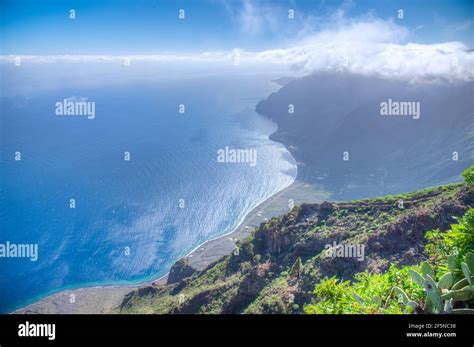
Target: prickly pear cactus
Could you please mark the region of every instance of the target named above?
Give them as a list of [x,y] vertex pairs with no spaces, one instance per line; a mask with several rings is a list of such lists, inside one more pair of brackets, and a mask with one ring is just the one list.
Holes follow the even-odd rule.
[[[474,282],[474,253],[469,252],[465,258],[465,262],[461,262],[460,267],[463,277],[456,282],[456,259],[452,256],[448,257],[448,271],[440,276],[437,283],[434,279],[435,277],[435,272],[429,264],[425,262],[420,265],[421,274],[413,269],[409,271],[411,280],[424,288],[426,295],[423,311],[427,313],[451,313],[474,314]],[[400,287],[394,287],[393,292],[400,297],[403,304],[407,307],[407,311],[414,311],[418,305],[410,299],[406,293]]]

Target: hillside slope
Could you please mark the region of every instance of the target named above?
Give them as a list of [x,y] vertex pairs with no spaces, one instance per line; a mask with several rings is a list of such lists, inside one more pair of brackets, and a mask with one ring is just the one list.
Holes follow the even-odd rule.
[[[290,213],[261,224],[252,236],[240,242],[238,251],[215,262],[201,272],[173,269],[174,274],[185,273],[191,276],[186,278],[173,277],[173,283],[159,286],[150,286],[133,291],[126,296],[119,309],[123,313],[302,313],[304,306],[312,300],[314,285],[326,276],[335,276],[348,280],[360,271],[383,272],[392,264],[411,265],[424,260],[422,251],[426,243],[425,232],[437,228],[445,230],[455,221],[454,216],[462,216],[474,203],[474,187],[459,183],[425,189],[407,194],[341,203],[304,204],[293,209]],[[352,257],[330,257],[325,247],[334,242],[349,245],[364,245],[365,256],[362,260]],[[188,266],[183,260],[174,266]]]
[[[278,124],[278,131],[270,137],[284,144],[298,161],[303,163],[299,168],[299,178],[309,183],[322,185],[325,190],[333,193],[331,200],[349,200],[390,194],[459,181],[459,174],[474,161],[474,82],[456,84],[428,83],[412,84],[405,82],[345,74],[322,74],[308,76],[290,81],[256,106],[256,111],[270,118]],[[420,117],[414,120],[412,116],[381,115],[381,103],[386,101],[419,103]],[[349,161],[343,161],[343,154],[346,150],[349,154]],[[289,113],[289,104],[294,105],[294,114]],[[452,159],[453,152],[458,152],[458,161]]]

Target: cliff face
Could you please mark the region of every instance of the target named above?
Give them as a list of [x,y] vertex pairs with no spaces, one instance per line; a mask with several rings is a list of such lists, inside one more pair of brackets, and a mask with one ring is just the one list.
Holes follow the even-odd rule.
[[[413,193],[379,198],[341,203],[304,204],[293,209],[290,213],[261,224],[250,237],[239,243],[239,252],[222,258],[200,272],[193,272],[190,277],[182,276],[163,286],[152,286],[130,293],[121,305],[120,311],[124,313],[301,313],[304,305],[310,302],[315,284],[325,276],[335,276],[349,280],[358,272],[366,270],[377,272],[385,271],[393,262],[402,265],[414,264],[423,260],[422,250],[426,242],[424,232],[438,228],[445,231],[455,221],[452,217],[463,215],[474,203],[474,189],[463,184],[452,184],[427,189]],[[350,256],[338,257],[331,256],[328,248],[337,244],[346,250],[363,249],[362,253],[354,253]]]
[[[333,200],[349,200],[415,190],[424,187],[457,181],[460,173],[474,161],[474,104],[472,100],[474,93],[474,83],[445,84],[437,83],[414,84],[346,74],[329,74],[303,77],[289,82],[255,107],[257,112],[270,118],[278,124],[278,130],[271,138],[286,145],[296,159],[304,164],[300,171],[299,179],[322,185],[325,190],[333,193]],[[381,115],[381,104],[389,100],[396,102],[415,102],[419,107],[419,119],[409,115]],[[343,161],[343,152],[348,152],[349,160]],[[294,114],[289,113],[289,104],[294,105]],[[453,152],[458,152],[458,161],[452,159]]]
[[187,258],[183,258],[174,264],[170,270],[167,280],[167,284],[172,284],[180,282],[183,279],[189,277],[195,273],[197,269],[195,269],[189,265],[188,260]]

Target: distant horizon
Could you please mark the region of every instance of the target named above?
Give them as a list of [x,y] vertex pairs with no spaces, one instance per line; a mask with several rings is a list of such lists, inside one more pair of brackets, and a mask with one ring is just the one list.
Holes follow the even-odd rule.
[[282,1],[275,4],[269,1],[215,1],[196,2],[184,1],[172,5],[161,1],[146,1],[135,4],[105,1],[98,4],[88,1],[82,3],[49,1],[38,3],[27,1],[2,3],[0,63],[9,65],[20,59],[27,63],[98,62],[123,62],[127,67],[130,63],[147,62],[174,64],[186,63],[186,69],[205,66],[213,69],[240,68],[258,72],[270,66],[299,75],[338,71],[406,80],[413,82],[437,79],[452,81],[474,81],[474,23],[473,19],[474,1],[432,1],[421,10],[411,1],[332,1],[316,4],[310,1]]
[[232,1],[214,0],[194,2],[186,0],[171,4],[166,1],[156,1],[146,0],[135,3],[124,1],[103,1],[99,4],[88,0],[79,2],[50,0],[40,2],[28,0],[7,1],[1,3],[0,24],[2,55],[58,55],[64,54],[83,55],[139,55],[162,54],[195,54],[199,52],[230,50],[238,48],[245,51],[260,51],[293,47],[316,35],[337,31],[355,24],[369,24],[375,21],[391,24],[398,32],[396,36],[386,37],[387,31],[376,32],[368,38],[379,42],[433,44],[458,41],[467,47],[474,48],[474,2],[467,0],[448,1],[436,0],[424,5],[421,12],[416,1],[405,0],[394,2],[387,0],[336,0],[325,2],[283,0],[276,3],[264,0],[250,0]]

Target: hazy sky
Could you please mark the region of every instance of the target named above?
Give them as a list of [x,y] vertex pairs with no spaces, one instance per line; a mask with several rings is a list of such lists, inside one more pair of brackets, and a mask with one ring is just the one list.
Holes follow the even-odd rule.
[[[2,0],[0,4],[1,14],[0,32],[1,54],[24,55],[90,54],[116,55],[170,53],[196,53],[206,51],[219,51],[237,48],[253,51],[291,47],[305,38],[343,23],[368,20],[375,18],[403,27],[407,32],[400,38],[403,42],[432,43],[459,41],[469,48],[474,48],[474,0],[408,0],[404,1],[372,0],[339,1],[295,0],[266,1],[248,0],[201,0],[176,1],[166,0],[138,0],[134,1],[110,0],[101,1],[87,0]],[[295,19],[288,20],[288,9],[295,9]],[[183,21],[178,18],[179,9],[184,9],[186,17]],[[397,9],[404,9],[404,19],[397,19]],[[77,14],[74,20],[69,19],[69,9],[74,9]]]

